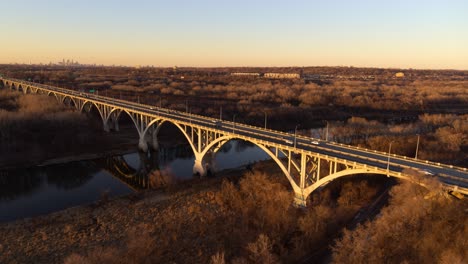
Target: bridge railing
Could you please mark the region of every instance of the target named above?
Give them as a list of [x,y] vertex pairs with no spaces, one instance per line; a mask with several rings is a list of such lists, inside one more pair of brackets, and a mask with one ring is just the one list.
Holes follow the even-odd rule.
[[[2,79],[12,81],[18,83],[50,90],[51,91],[59,91],[65,94],[71,94],[89,99],[103,100],[103,101],[111,99],[123,103],[130,103],[133,105],[137,105],[141,107],[148,108],[152,107],[156,110],[171,112],[182,116],[195,117],[209,122],[221,119],[208,117],[196,114],[166,108],[143,104],[126,100],[87,93],[83,93],[87,96],[82,96],[83,92],[80,92],[68,89],[43,84],[39,84],[27,81],[11,78],[7,78],[3,77]],[[269,137],[275,139],[282,139],[287,138],[291,140],[294,134],[246,124],[235,122],[228,120],[222,120],[223,124],[228,124],[232,126],[249,128],[254,131],[250,131],[252,134],[256,130],[269,132],[278,136],[270,136],[269,134],[257,133],[259,135]],[[298,134],[297,133],[296,138],[310,141],[313,140],[319,141],[349,149],[375,154],[383,156],[388,156],[387,152],[368,149],[340,143],[309,137]],[[421,164],[426,164],[443,168],[455,169],[457,170],[466,172],[467,168],[424,160],[417,159],[410,157],[392,154],[390,156],[397,159],[406,160]],[[319,146],[313,146],[315,147],[322,148]],[[336,151],[338,152],[345,153],[341,151]],[[351,153],[346,153],[348,155]]]
[[[389,155],[393,158],[397,158],[402,160],[406,160],[421,164],[427,164],[438,167],[445,168],[455,169],[466,172],[467,168],[462,167],[453,165],[444,164],[439,162],[435,162],[427,160],[416,159],[416,158],[399,155],[395,154],[391,154]],[[344,144],[335,142],[327,141],[327,143],[350,149],[357,150],[370,153],[378,154],[383,156],[387,156],[390,154],[387,152],[379,151],[360,147]]]

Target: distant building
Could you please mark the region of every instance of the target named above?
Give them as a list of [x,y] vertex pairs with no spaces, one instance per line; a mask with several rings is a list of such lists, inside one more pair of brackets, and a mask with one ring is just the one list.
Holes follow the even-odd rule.
[[402,78],[406,75],[402,72],[397,72],[395,75],[395,77],[400,78]]
[[296,73],[265,73],[264,76],[265,78],[280,79],[293,79],[300,78],[300,74]]
[[304,80],[317,80],[321,79],[321,75],[319,74],[304,74],[302,75]]
[[255,73],[241,72],[235,72],[230,74],[232,75],[230,76],[252,76],[257,77],[261,75],[259,73]]

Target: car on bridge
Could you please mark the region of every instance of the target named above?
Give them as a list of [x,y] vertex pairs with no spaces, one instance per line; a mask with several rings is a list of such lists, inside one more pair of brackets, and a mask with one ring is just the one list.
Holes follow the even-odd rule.
[[432,176],[436,174],[432,171],[428,169],[421,169],[417,171],[425,175],[429,175]]
[[310,144],[319,145],[319,142],[315,140],[314,140],[310,142],[312,143]]
[[221,127],[222,122],[218,120],[211,120],[212,123],[217,127]]
[[285,143],[291,144],[292,146],[293,142],[293,141],[288,139],[283,139]]

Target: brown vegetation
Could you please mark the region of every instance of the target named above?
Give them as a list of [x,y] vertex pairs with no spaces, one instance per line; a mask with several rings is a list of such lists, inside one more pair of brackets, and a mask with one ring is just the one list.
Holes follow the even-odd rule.
[[[409,70],[408,79],[398,80],[390,78],[392,71],[383,69],[321,68],[302,69],[307,73],[327,72],[336,76],[320,82],[310,82],[303,80],[273,80],[258,78],[232,78],[226,69],[78,68],[43,69],[37,68],[26,71],[12,67],[4,67],[8,76],[22,78],[80,90],[97,89],[109,96],[185,110],[185,100],[189,100],[190,112],[217,117],[222,106],[225,120],[238,113],[238,121],[262,126],[264,114],[268,114],[269,126],[283,130],[289,130],[300,122],[304,128],[322,125],[322,119],[348,120],[344,123],[330,122],[330,131],[335,140],[387,152],[391,141],[393,153],[414,157],[416,145],[416,134],[420,134],[419,158],[467,165],[468,127],[466,108],[468,97],[464,72],[452,72],[457,78],[451,78],[450,72],[418,71]],[[292,196],[284,177],[276,177],[256,172],[241,179],[223,182],[219,190],[198,191],[185,198],[176,195],[176,203],[166,203],[156,209],[150,207],[134,212],[140,219],[124,218],[137,224],[138,228],[131,230],[110,230],[121,232],[118,237],[80,249],[66,259],[66,263],[127,263],[176,262],[225,263],[292,262],[321,246],[327,238],[335,236],[378,191],[378,184],[354,181],[350,179],[332,182],[322,191],[312,195],[309,207],[304,211],[291,206]],[[336,263],[388,262],[425,263],[436,261],[443,263],[460,263],[468,257],[466,253],[468,232],[465,200],[452,201],[437,191],[437,184],[428,182],[432,188],[430,193],[406,182],[393,189],[390,204],[377,219],[344,233],[334,248],[333,258]],[[0,152],[5,153],[27,149],[73,148],[84,143],[93,144],[93,139],[85,131],[98,130],[80,115],[51,102],[49,98],[1,92],[0,97]],[[170,185],[164,175],[152,175],[152,184],[160,186]],[[106,226],[89,224],[84,229],[91,232],[106,232]],[[376,75],[368,81],[350,77],[357,72]],[[74,141],[69,140],[77,131],[84,131]],[[337,78],[338,74],[347,74],[350,78]],[[120,214],[112,214],[116,222]],[[62,144],[69,141],[77,145]]]
[[[466,89],[466,72],[454,71],[434,71],[408,70],[405,79],[393,79],[396,69],[379,69],[336,67],[278,68],[254,68],[250,69],[234,68],[207,68],[203,69],[189,68],[174,69],[170,68],[120,68],[116,67],[64,68],[0,66],[0,70],[9,76],[81,90],[96,89],[108,95],[158,106],[161,98],[162,106],[185,110],[185,101],[188,100],[191,112],[212,116],[219,116],[219,107],[223,106],[225,118],[230,119],[235,112],[239,121],[262,125],[264,112],[268,113],[270,125],[278,129],[289,130],[293,124],[301,123],[305,127],[317,126],[324,119],[343,120],[352,116],[374,117],[385,121],[396,116],[416,116],[423,113],[466,113],[466,105],[468,101],[468,93]],[[326,80],[311,82],[304,79],[286,80],[274,80],[262,78],[244,78],[234,77],[229,74],[239,70],[265,72],[269,71],[282,72],[300,72],[325,76]]]
[[444,163],[467,166],[468,158],[466,151],[468,148],[468,115],[440,114],[425,114],[419,116],[418,120],[412,123],[392,124],[387,125],[380,122],[357,117],[350,118],[345,122],[330,122],[329,130],[331,135],[329,138],[335,141],[381,151],[388,152],[390,142],[392,142],[392,153],[413,157],[415,156],[417,141],[417,134],[421,135],[418,150],[418,158],[425,160],[439,161]]
[[[11,155],[1,155],[0,164],[15,163],[14,159],[20,159],[22,163],[33,157],[37,157],[41,159],[52,157],[58,153],[62,153],[71,152],[76,153],[85,148],[94,149],[98,142],[101,144],[106,144],[105,138],[99,135],[103,135],[100,122],[94,122],[84,115],[69,108],[58,102],[53,98],[43,95],[24,95],[20,93],[4,90],[0,90],[0,153],[11,153]],[[20,157],[16,157],[14,153],[20,154]]]
[[[128,233],[125,240],[110,247],[98,248],[82,254],[72,254],[67,258],[66,263],[98,263],[102,261],[109,263],[130,263],[174,262],[221,263],[271,263],[292,262],[320,246],[327,237],[339,231],[342,226],[350,220],[359,208],[368,202],[375,193],[375,188],[364,182],[358,183],[359,188],[355,188],[352,184],[345,184],[342,188],[338,185],[331,186],[325,193],[314,195],[310,206],[306,211],[292,207],[292,196],[283,177],[267,177],[264,173],[255,172],[247,174],[238,182],[224,180],[219,191],[212,192],[197,191],[196,198],[192,197],[188,203],[171,206],[164,211],[165,219],[156,219],[143,222],[140,227]],[[337,192],[340,202],[336,203],[329,197]]]
[[345,231],[342,239],[337,242],[334,248],[333,263],[463,263],[468,257],[466,249],[468,245],[468,221],[467,212],[468,204],[466,199],[462,200],[450,199],[440,189],[434,188],[435,184],[427,183],[433,187],[429,190],[407,182],[403,182],[391,190],[391,197],[390,204],[382,210],[378,218],[359,227],[352,231]]

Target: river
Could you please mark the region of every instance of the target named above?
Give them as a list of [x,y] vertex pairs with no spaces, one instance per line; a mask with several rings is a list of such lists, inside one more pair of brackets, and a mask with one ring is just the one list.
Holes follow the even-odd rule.
[[[110,198],[124,195],[152,188],[157,188],[172,183],[189,179],[193,177],[192,170],[194,162],[194,156],[188,144],[171,147],[161,147],[159,151],[146,155],[137,151],[133,153],[90,160],[77,161],[60,164],[0,171],[0,222],[6,222],[24,218],[42,215],[80,205],[89,204],[98,200],[105,196]],[[226,169],[235,168],[262,160],[269,159],[268,155],[255,145],[242,141],[233,140],[226,143],[211,160],[211,171],[214,172]]]

